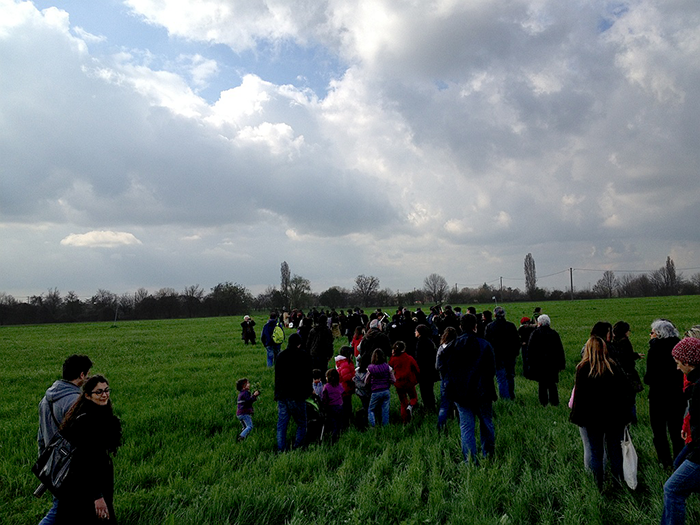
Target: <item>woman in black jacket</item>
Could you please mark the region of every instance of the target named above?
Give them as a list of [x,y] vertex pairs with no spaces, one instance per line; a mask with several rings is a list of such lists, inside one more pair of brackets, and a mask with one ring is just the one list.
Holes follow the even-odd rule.
[[625,426],[630,422],[634,391],[626,374],[616,362],[610,359],[605,341],[596,336],[590,336],[584,348],[583,360],[577,365],[572,408],[569,421],[579,426],[584,449],[584,461],[588,469],[592,470],[597,484],[602,489],[604,478],[604,454],[606,449],[610,461],[613,478],[619,481],[623,478],[621,443]]
[[114,480],[113,464],[110,455],[115,453],[121,442],[121,424],[119,419],[113,414],[108,381],[104,376],[96,375],[89,378],[83,385],[81,395],[66,415],[60,430],[62,434],[75,448],[68,476],[59,499],[56,524],[116,524],[113,502]]
[[[647,369],[643,382],[649,386],[649,415],[653,436],[653,441],[660,463],[665,467],[671,467],[675,457],[680,453],[684,446],[684,442],[681,436],[682,424],[686,405],[683,392],[683,373],[676,369],[676,364],[671,354],[674,347],[680,340],[678,330],[669,320],[659,319],[652,322],[647,363]],[[671,442],[673,457],[669,448],[669,436]]]

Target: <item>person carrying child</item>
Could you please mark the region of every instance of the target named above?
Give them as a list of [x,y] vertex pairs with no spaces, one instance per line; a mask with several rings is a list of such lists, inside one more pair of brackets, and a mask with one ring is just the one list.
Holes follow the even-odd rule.
[[238,436],[237,441],[243,441],[253,429],[252,416],[254,412],[253,403],[258,400],[260,392],[257,390],[251,394],[250,389],[251,385],[247,378],[241,378],[236,383],[236,388],[239,392],[237,403],[237,410],[236,415],[243,425],[243,429],[240,435]]
[[402,422],[408,423],[413,415],[413,411],[417,403],[417,398],[416,387],[420,370],[416,361],[410,354],[406,353],[406,344],[402,341],[397,341],[393,344],[392,351],[392,356],[388,364],[394,369],[396,381],[394,385],[400,401]]
[[337,369],[329,369],[326,373],[326,383],[323,388],[323,392],[321,397],[322,403],[332,434],[332,442],[337,441],[340,432],[343,403],[343,387],[340,383],[340,376]]

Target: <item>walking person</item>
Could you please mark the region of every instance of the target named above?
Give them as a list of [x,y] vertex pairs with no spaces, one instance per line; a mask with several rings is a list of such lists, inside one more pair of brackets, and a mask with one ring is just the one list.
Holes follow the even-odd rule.
[[290,418],[294,420],[297,426],[294,448],[303,447],[307,429],[306,399],[312,394],[312,370],[310,356],[303,350],[301,336],[295,333],[289,336],[287,348],[279,354],[275,368],[275,389],[274,398],[278,404],[277,441],[277,451],[282,452],[287,451],[287,430]]
[[262,344],[265,346],[267,354],[267,367],[270,368],[274,366],[278,355],[281,349],[281,342],[275,342],[274,337],[275,328],[278,328],[278,313],[274,311],[270,313],[270,318],[263,327],[260,338]]
[[479,463],[476,442],[476,419],[479,420],[480,438],[483,458],[492,456],[495,450],[495,432],[492,405],[497,398],[494,385],[495,371],[495,359],[492,346],[485,340],[476,335],[477,319],[473,314],[466,314],[459,320],[463,333],[451,344],[445,347],[441,355],[441,362],[447,395],[456,404],[460,419],[461,445],[464,461],[469,464],[470,458],[477,464]]
[[72,525],[117,524],[113,503],[114,483],[114,470],[111,455],[116,454],[117,449],[121,444],[121,422],[113,413],[109,383],[103,375],[96,375],[87,379],[82,387],[82,393],[67,414],[60,428],[61,433],[75,448],[71,462],[71,466],[59,499],[56,516],[56,523],[60,525]]
[[520,349],[521,341],[515,324],[506,320],[506,313],[504,307],[498,306],[494,309],[495,320],[486,326],[484,338],[491,344],[494,350],[496,363],[496,376],[500,399],[515,399],[515,365]]
[[575,383],[570,416],[570,421],[579,426],[584,449],[584,463],[587,469],[593,472],[598,487],[602,490],[604,478],[604,457],[606,450],[611,466],[613,479],[619,482],[623,479],[622,451],[621,444],[625,426],[631,421],[634,398],[634,389],[630,380],[620,365],[610,358],[606,343],[603,339],[597,336],[591,336],[585,344],[583,357],[576,369]]
[[257,389],[251,394],[250,390],[251,386],[248,378],[240,378],[236,384],[236,388],[239,392],[237,400],[237,410],[236,414],[243,427],[242,431],[237,439],[239,442],[245,440],[253,428],[252,416],[254,411],[253,403],[257,401],[260,393]]
[[[39,428],[37,438],[39,453],[39,457],[51,441],[61,424],[70,407],[77,401],[81,394],[81,388],[89,376],[89,372],[93,365],[92,361],[85,355],[70,355],[64,362],[62,369],[62,379],[56,381],[47,390],[39,405]],[[58,499],[54,496],[52,506],[39,525],[51,525],[55,523]]]
[[437,350],[432,338],[432,330],[425,324],[416,326],[415,333],[416,340],[415,351],[415,356],[418,367],[421,371],[418,377],[420,391],[422,403],[426,410],[434,413],[436,406],[434,390],[434,385],[437,379],[439,378],[435,367]]
[[400,402],[401,412],[401,417],[404,424],[409,422],[413,414],[417,401],[416,385],[420,374],[420,370],[415,359],[411,355],[406,352],[406,344],[402,341],[398,341],[393,344],[392,352],[392,356],[389,362],[390,367],[393,368],[396,380],[394,384]]
[[[697,444],[700,439],[693,439],[688,445],[688,452],[685,459],[666,482],[664,486],[664,504],[661,525],[684,525],[686,516],[686,501],[690,494],[700,492],[700,448]],[[688,408],[690,416],[691,436],[696,437],[700,436],[700,389],[697,385],[700,381],[700,340],[692,337],[687,337],[673,347],[672,356],[679,370],[687,376],[689,383],[687,391],[688,397]]]

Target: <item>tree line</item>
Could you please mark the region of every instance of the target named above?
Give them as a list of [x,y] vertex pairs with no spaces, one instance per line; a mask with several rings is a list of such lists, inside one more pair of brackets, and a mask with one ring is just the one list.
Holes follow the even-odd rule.
[[163,319],[241,315],[249,312],[276,309],[307,309],[313,306],[328,308],[343,308],[398,305],[473,304],[574,299],[588,299],[622,297],[639,297],[700,294],[700,272],[686,280],[669,255],[664,266],[650,273],[616,275],[609,269],[591,288],[575,290],[545,289],[537,286],[536,266],[532,254],[528,253],[524,264],[526,290],[485,284],[479,287],[450,287],[444,277],[434,272],[424,279],[422,287],[403,292],[380,287],[380,279],[374,276],[361,274],[356,277],[352,289],[334,286],[320,293],[312,292],[310,280],[291,272],[286,260],[280,266],[280,286],[270,286],[256,297],[243,285],[227,281],[216,285],[207,292],[197,284],[180,291],[170,288],[163,288],[153,293],[142,287],[133,293],[116,294],[100,288],[90,299],[81,299],[71,290],[63,296],[57,288],[49,289],[46,293],[28,297],[25,303],[0,291],[0,325],[129,320]]

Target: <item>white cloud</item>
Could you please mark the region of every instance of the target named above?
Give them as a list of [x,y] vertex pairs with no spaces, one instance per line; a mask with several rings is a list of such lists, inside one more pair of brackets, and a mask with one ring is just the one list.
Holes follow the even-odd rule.
[[133,234],[126,232],[104,231],[93,231],[82,234],[71,234],[61,240],[61,245],[67,246],[86,247],[111,248],[128,245],[138,245],[142,243]]

